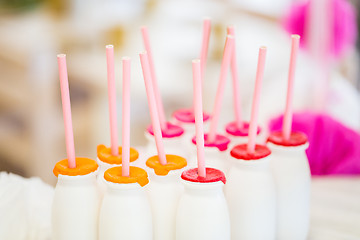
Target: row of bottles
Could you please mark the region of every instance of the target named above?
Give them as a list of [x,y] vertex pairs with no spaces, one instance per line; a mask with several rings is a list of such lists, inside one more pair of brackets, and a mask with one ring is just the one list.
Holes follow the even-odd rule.
[[[66,175],[58,163],[54,170],[58,177],[53,206],[53,229],[54,239],[177,239],[286,239],[306,239],[309,223],[310,173],[305,151],[308,146],[307,138],[298,133],[292,133],[293,143],[285,145],[271,135],[267,146],[257,145],[255,155],[249,156],[245,154],[246,145],[238,145],[228,152],[206,156],[227,166],[222,169],[226,176],[226,184],[220,180],[202,183],[186,180],[181,175],[184,169],[193,170],[188,166],[172,170],[167,175],[159,175],[146,165],[151,183],[147,185],[147,173],[140,168],[132,166],[131,171],[132,182],[122,182],[119,176],[111,176],[105,181],[104,176],[110,168],[119,165],[106,163],[98,159],[99,168],[89,168],[93,163],[77,164],[87,170],[81,175]],[[135,166],[138,153],[132,148],[131,160]],[[193,165],[195,157],[191,155],[188,165]],[[184,145],[172,142],[174,149]],[[149,149],[153,146],[154,142],[149,141]],[[142,183],[138,178],[137,174],[142,175]],[[208,169],[212,168],[210,159]],[[225,154],[232,155],[225,158]]]

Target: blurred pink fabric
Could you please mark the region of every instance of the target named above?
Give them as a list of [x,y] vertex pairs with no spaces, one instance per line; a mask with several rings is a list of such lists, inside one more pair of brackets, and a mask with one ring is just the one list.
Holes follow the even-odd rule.
[[[293,114],[292,131],[302,131],[307,135],[310,145],[306,152],[308,157],[312,175],[350,174],[348,175],[360,174],[360,134],[351,129],[348,128],[332,118],[324,114],[320,114],[307,112]],[[282,126],[282,116],[270,120],[269,127],[270,131],[280,130]]]
[[[336,57],[340,57],[350,47],[354,46],[357,35],[356,14],[355,8],[346,0],[331,0],[333,4],[334,14],[334,31],[333,29],[334,37],[332,43],[331,54]],[[305,25],[307,12],[309,8],[310,2],[309,0],[304,1],[298,1],[291,5],[290,9],[287,12],[283,19],[283,25],[286,30],[291,34],[299,34],[303,40],[300,42],[301,46],[307,48],[307,39]]]

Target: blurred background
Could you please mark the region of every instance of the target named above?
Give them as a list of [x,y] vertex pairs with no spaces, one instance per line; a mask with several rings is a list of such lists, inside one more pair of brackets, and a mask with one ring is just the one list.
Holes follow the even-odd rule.
[[[144,25],[148,25],[157,75],[167,117],[171,120],[171,114],[177,109],[192,106],[192,83],[191,60],[199,57],[202,32],[202,20],[206,16],[212,19],[212,28],[204,88],[204,109],[208,112],[212,111],[220,70],[221,59],[228,25],[235,25],[239,79],[241,88],[242,108],[244,119],[249,119],[257,59],[258,48],[263,45],[268,47],[268,53],[261,101],[260,116],[261,124],[265,127],[270,119],[280,114],[284,108],[290,47],[290,38],[282,22],[291,5],[299,1],[281,0],[126,0],[0,0],[0,171],[14,172],[26,177],[39,176],[47,183],[54,184],[56,180],[52,172],[55,163],[66,157],[64,130],[56,55],[65,52],[67,58],[76,155],[96,158],[96,145],[101,144],[109,145],[110,141],[107,90],[105,44],[114,44],[116,56],[115,60],[117,87],[118,119],[121,124],[121,57],[128,56],[132,58],[131,123],[131,146],[140,147],[145,144],[144,131],[150,120],[144,84],[138,54],[144,50],[140,29]],[[316,96],[320,94],[315,86],[319,79],[318,66],[314,63],[314,55],[305,50],[300,52],[296,77],[294,103],[295,110],[324,111],[353,130],[360,132],[359,61],[357,47],[351,46],[331,63],[328,72],[329,87],[325,103],[317,104]],[[223,106],[220,131],[224,132],[224,124],[233,120],[231,81],[229,74]],[[354,0],[350,3],[356,8],[360,3]]]

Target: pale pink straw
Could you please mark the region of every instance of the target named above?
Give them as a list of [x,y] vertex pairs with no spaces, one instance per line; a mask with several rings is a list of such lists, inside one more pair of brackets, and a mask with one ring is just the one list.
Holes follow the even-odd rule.
[[119,155],[118,146],[118,137],[117,130],[118,132],[117,123],[116,101],[115,73],[114,72],[114,49],[113,45],[106,45],[107,69],[108,91],[109,109],[110,125],[111,147],[111,153],[114,157]]
[[202,86],[201,71],[201,67],[200,60],[192,60],[193,76],[193,84],[194,106],[195,119],[196,139],[197,154],[198,170],[198,175],[201,177],[206,177],[206,173],[204,153],[204,139],[203,120],[202,97]]
[[66,55],[64,54],[57,55],[60,81],[61,93],[62,102],[63,114],[65,129],[66,148],[67,152],[68,166],[70,168],[76,168],[75,152],[73,132],[72,122],[71,109],[69,91],[68,80],[66,60]]
[[204,18],[203,23],[203,28],[202,41],[200,57],[201,73],[201,77],[203,82],[203,80],[205,75],[205,71],[207,58],[209,42],[211,29],[211,22],[210,18]]
[[330,49],[332,43],[333,45],[334,15],[333,17],[334,10],[332,6],[334,1],[318,0],[312,0],[310,2],[306,17],[306,26],[305,33],[307,37],[307,44],[314,60],[315,64],[314,77],[315,81],[313,86],[315,95],[313,104],[312,105],[316,110],[323,111],[326,105],[329,89],[329,77],[331,64]]
[[208,141],[211,142],[215,141],[218,122],[220,115],[221,106],[226,80],[227,74],[231,60],[233,49],[234,42],[234,38],[232,36],[228,35],[226,39],[225,47],[221,66],[220,78],[216,94],[215,102],[213,111],[212,118],[210,125],[210,130],[208,136]]
[[165,116],[164,109],[160,93],[158,88],[157,81],[157,77],[155,72],[155,68],[153,60],[150,42],[149,37],[148,30],[146,26],[142,26],[141,30],[146,52],[148,56],[149,62],[150,71],[151,75],[151,79],[157,107],[160,121],[161,128],[162,130],[167,129],[167,125]]
[[243,125],[241,114],[241,100],[239,90],[239,85],[237,67],[236,53],[235,32],[235,27],[230,25],[227,29],[227,34],[232,36],[234,37],[234,41],[233,52],[231,62],[231,68],[233,87],[233,94],[235,121],[237,128],[240,129],[244,126]]
[[128,177],[129,175],[130,150],[130,88],[131,60],[127,57],[122,58],[123,68],[123,85],[122,108],[122,176]]
[[148,56],[146,52],[140,54],[140,58],[142,67],[143,75],[146,89],[148,101],[150,112],[152,123],[154,134],[156,144],[159,160],[162,165],[166,165],[167,163],[166,157],[163,144],[162,135],[157,107],[154,93],[151,79],[151,75],[150,71],[149,66]]
[[297,54],[299,47],[300,36],[298,35],[293,35],[291,36],[292,40],[291,53],[290,60],[288,76],[288,83],[287,94],[285,110],[283,121],[283,125],[282,132],[284,140],[289,140],[290,138],[292,126],[292,109],[293,89],[295,72],[296,68],[296,64]]
[[247,151],[250,153],[254,153],[255,149],[257,131],[258,125],[257,127],[258,114],[260,99],[260,95],[262,84],[263,74],[264,76],[265,61],[267,48],[265,47],[260,47],[259,52],[257,69],[256,76],[255,87],[254,91],[252,107],[251,114],[251,118],[250,122],[248,138]]

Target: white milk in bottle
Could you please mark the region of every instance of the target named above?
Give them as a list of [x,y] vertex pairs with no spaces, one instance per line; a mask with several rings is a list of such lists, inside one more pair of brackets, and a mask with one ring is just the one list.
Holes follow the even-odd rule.
[[150,181],[151,183],[148,187],[148,193],[152,209],[153,217],[153,223],[154,239],[159,240],[175,239],[175,225],[176,213],[180,196],[183,192],[183,186],[181,182],[181,174],[184,168],[188,164],[184,158],[174,155],[166,155],[167,163],[166,165],[162,165],[159,160],[158,156],[154,156],[148,159],[146,163],[149,168]]
[[228,209],[223,190],[224,185],[226,181],[224,173],[216,169],[210,168],[206,168],[206,178],[199,177],[197,173],[198,169],[194,168],[185,171],[182,175],[182,182],[184,185],[184,192],[180,199],[177,211],[176,224],[176,240],[230,240],[230,222]]
[[246,144],[242,144],[234,147],[231,151],[231,166],[229,171],[225,188],[225,195],[228,203],[231,221],[232,239],[271,240],[275,240],[276,205],[275,184],[270,170],[271,152],[266,146],[256,145],[254,153],[248,153]]
[[309,229],[310,211],[310,195],[311,175],[308,160],[305,151],[309,145],[306,135],[300,132],[292,132],[289,140],[285,141],[283,140],[281,132],[273,132],[268,139],[268,145],[272,152],[272,156],[271,169],[275,178],[277,198],[277,239],[280,240],[294,239],[292,240],[303,240],[307,239]]
[[96,179],[96,172],[98,168],[96,161],[86,158],[82,158],[76,157],[76,168],[68,168],[68,164],[67,159],[61,161],[56,164],[53,172],[58,178],[57,184],[56,184],[52,209],[52,224],[53,240],[77,240],[81,239],[92,240],[97,240],[98,234],[98,216],[100,199]]
[[152,224],[152,218],[150,205],[144,187],[149,181],[146,171],[138,167],[130,166],[130,177],[125,177],[121,176],[122,171],[121,167],[117,167],[111,168],[105,171],[104,177],[106,181],[107,190],[106,191],[101,205],[99,219],[99,240],[116,240],[120,239],[133,240],[149,240],[153,239]]

